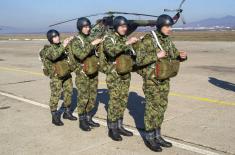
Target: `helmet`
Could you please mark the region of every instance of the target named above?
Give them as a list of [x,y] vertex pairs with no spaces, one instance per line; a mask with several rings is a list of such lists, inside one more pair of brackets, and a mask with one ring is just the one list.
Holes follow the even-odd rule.
[[82,17],[78,19],[77,22],[77,29],[81,32],[83,27],[86,26],[91,26],[91,23],[89,19],[85,17]]
[[157,20],[156,26],[159,31],[160,31],[163,26],[170,26],[174,25],[174,21],[172,17],[168,15],[164,14],[163,14],[159,16]]
[[48,31],[47,34],[47,38],[50,43],[53,44],[53,38],[57,36],[60,36],[60,33],[56,30],[52,29]]
[[121,16],[118,16],[114,18],[113,25],[115,31],[117,31],[118,27],[124,25],[128,25],[128,21],[125,17]]

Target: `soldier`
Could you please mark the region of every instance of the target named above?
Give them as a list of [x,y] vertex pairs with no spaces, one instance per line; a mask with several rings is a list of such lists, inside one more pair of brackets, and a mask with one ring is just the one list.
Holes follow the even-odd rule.
[[96,45],[97,45],[102,41],[101,39],[97,39],[93,41],[91,40],[90,36],[91,24],[88,18],[83,17],[78,19],[77,24],[77,28],[79,32],[77,36],[75,36],[73,40],[71,42],[71,48],[77,63],[78,64],[76,70],[75,69],[76,77],[75,82],[78,89],[78,102],[77,107],[79,118],[79,127],[84,131],[90,131],[92,126],[93,127],[99,127],[100,125],[92,120],[92,110],[94,109],[96,100],[98,83],[98,71],[91,75],[87,75],[85,71],[84,70],[85,65],[85,61],[95,55],[95,51]]
[[155,37],[149,34],[143,38],[144,45],[141,50],[148,52],[149,63],[153,60],[154,63],[152,63],[141,68],[138,72],[143,78],[143,90],[145,95],[146,101],[144,120],[146,134],[145,135],[145,143],[147,147],[154,151],[158,152],[162,151],[162,147],[171,147],[172,144],[163,139],[161,135],[161,126],[164,118],[164,114],[166,110],[168,102],[168,97],[170,86],[170,80],[169,78],[161,80],[153,79],[149,78],[148,73],[150,73],[157,60],[165,59],[172,60],[176,60],[183,61],[187,59],[187,53],[183,51],[179,51],[175,46],[171,40],[170,36],[172,32],[172,26],[174,23],[173,19],[167,15],[160,15],[157,21],[157,29],[158,30],[154,31],[158,39],[158,42],[162,45],[163,50],[156,46],[157,41]]
[[59,77],[55,74],[54,74],[52,70],[53,70],[52,65],[54,64],[67,58],[66,54],[65,53],[65,48],[67,45],[69,41],[69,39],[64,40],[63,44],[60,41],[60,35],[58,31],[54,30],[49,30],[47,33],[47,38],[50,43],[50,45],[43,49],[43,53],[41,57],[45,58],[46,61],[47,59],[47,63],[51,63],[52,64],[48,69],[50,78],[50,83],[51,93],[50,102],[49,104],[52,116],[52,123],[56,125],[57,126],[61,126],[64,124],[61,120],[60,115],[57,111],[57,107],[61,94],[62,89],[63,91],[64,101],[63,105],[65,109],[65,111],[63,114],[63,118],[66,119],[73,120],[77,120],[77,118],[73,116],[71,111],[70,108],[72,91],[73,89],[72,78],[71,74],[69,74],[64,77]]
[[119,135],[129,136],[133,136],[133,133],[127,130],[123,126],[123,118],[124,112],[127,106],[129,86],[130,86],[131,75],[130,72],[123,74],[119,74],[115,69],[115,62],[116,58],[122,55],[129,55],[128,53],[131,47],[131,44],[137,41],[136,37],[128,40],[126,35],[128,28],[128,23],[127,19],[121,16],[117,16],[113,21],[114,31],[107,34],[103,43],[104,47],[104,52],[106,56],[109,65],[106,74],[106,81],[109,92],[110,98],[108,106],[108,111],[107,122],[109,130],[108,134],[113,140],[118,141],[122,141],[122,137]]

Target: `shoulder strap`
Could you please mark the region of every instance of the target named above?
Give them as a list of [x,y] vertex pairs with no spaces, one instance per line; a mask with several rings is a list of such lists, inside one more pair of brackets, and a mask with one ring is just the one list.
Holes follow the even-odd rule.
[[161,46],[158,38],[155,32],[153,31],[151,31],[152,34],[156,42],[156,44],[163,52],[163,50],[162,46]]
[[[155,40],[158,47],[163,51],[164,51],[164,50],[160,44],[160,43],[156,34],[154,31],[151,31],[152,34]],[[171,58],[174,57],[174,53],[171,51],[169,51],[170,53]],[[170,46],[172,46],[172,42],[170,42]]]
[[113,44],[117,44],[116,43],[115,39],[110,36],[106,35],[104,37],[104,41],[106,38],[110,38]]
[[81,41],[82,45],[83,48],[85,45],[83,39],[78,35],[75,37],[77,38]]

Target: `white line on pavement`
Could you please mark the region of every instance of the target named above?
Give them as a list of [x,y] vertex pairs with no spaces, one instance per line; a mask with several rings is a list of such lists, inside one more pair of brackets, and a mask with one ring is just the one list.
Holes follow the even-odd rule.
[[[172,142],[173,146],[186,150],[197,153],[205,155],[219,155],[219,154],[214,152],[199,148],[192,146],[177,142],[170,140],[166,139],[171,142]],[[2,92],[0,92],[0,95],[15,99],[19,101],[26,102],[24,103],[29,103],[29,104],[48,109],[49,109],[49,106],[41,103],[24,98],[13,95],[8,93]],[[102,125],[105,126],[107,126],[106,122],[102,121],[99,119],[93,119]],[[139,132],[136,130],[131,129],[127,128],[129,130],[133,132],[135,136],[140,136]]]

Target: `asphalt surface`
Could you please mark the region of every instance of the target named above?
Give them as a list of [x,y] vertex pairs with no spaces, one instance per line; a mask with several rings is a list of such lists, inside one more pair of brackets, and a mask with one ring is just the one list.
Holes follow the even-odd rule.
[[[38,52],[45,42],[43,41],[0,41],[0,131],[0,154],[75,154],[156,154],[146,148],[140,135],[142,134],[144,109],[145,102],[142,90],[142,78],[133,72],[129,97],[128,107],[125,113],[124,124],[130,129],[134,131],[135,136],[131,137],[124,137],[123,142],[114,142],[107,135],[107,129],[105,121],[107,113],[106,109],[108,102],[108,96],[105,81],[105,75],[99,74],[99,85],[97,103],[96,121],[100,122],[102,126],[93,130],[88,133],[81,131],[78,126],[78,121],[72,122],[65,120],[63,127],[56,127],[51,124],[51,118],[48,107],[48,102],[50,94],[49,85],[49,79],[42,75],[41,64],[38,58]],[[181,65],[180,74],[171,80],[171,92],[169,98],[169,103],[162,129],[162,133],[168,140],[172,141],[174,146],[169,149],[164,149],[161,154],[181,154],[185,155],[198,154],[235,154],[235,77],[235,67],[234,54],[235,42],[176,42],[177,48],[187,50],[189,54],[189,60]],[[76,107],[76,87],[74,86],[73,100],[72,104]]]

